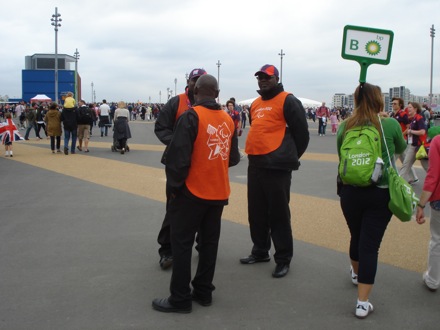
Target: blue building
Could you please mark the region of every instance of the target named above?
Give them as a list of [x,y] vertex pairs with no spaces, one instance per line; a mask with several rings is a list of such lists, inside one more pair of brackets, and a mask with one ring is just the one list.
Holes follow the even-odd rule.
[[[22,99],[27,102],[33,97],[38,94],[45,94],[53,100],[55,100],[55,54],[33,54],[35,55],[25,57],[25,68],[22,72]],[[75,70],[71,70],[71,63],[74,67],[75,59],[73,56],[62,54],[57,54],[58,70],[58,99],[63,100],[68,91],[75,93]],[[81,79],[78,73],[77,75],[78,99],[81,99]]]

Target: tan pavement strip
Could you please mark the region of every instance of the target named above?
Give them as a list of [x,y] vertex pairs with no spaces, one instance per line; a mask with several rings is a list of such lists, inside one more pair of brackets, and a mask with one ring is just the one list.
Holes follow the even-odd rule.
[[[88,155],[79,153],[75,155],[51,154],[49,148],[45,151],[40,147],[35,146],[31,143],[14,143],[14,157],[7,160],[20,162],[104,186],[165,203],[165,174],[163,169],[133,164],[112,160],[94,157],[92,152]],[[295,239],[300,240],[324,247],[347,253],[349,240],[349,234],[338,201],[297,194],[291,194],[292,221]],[[403,223],[393,217],[384,238],[380,254],[380,261],[413,271],[421,272],[426,268],[427,247],[429,236],[429,224],[420,226],[413,222]],[[246,184],[231,183],[231,193],[230,204],[225,208],[223,219],[248,226],[247,219]],[[304,158],[311,160],[337,162],[335,155],[306,153]],[[162,151],[165,147],[158,145],[131,145],[132,150],[153,151]],[[110,152],[110,144],[106,142],[97,142],[93,141],[90,147],[108,147]],[[120,173],[124,173],[125,180],[120,180]],[[96,169],[92,171],[84,171],[83,168]],[[118,172],[118,179],[111,179]],[[244,255],[250,251],[238,251]],[[44,142],[37,142],[38,146]],[[130,157],[128,154],[121,157]]]

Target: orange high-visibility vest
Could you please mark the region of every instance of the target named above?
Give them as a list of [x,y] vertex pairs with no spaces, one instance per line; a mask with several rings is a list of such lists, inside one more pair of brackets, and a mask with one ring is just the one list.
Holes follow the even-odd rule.
[[176,119],[175,117],[176,121],[180,116],[183,113],[191,107],[191,103],[190,103],[189,99],[185,93],[183,93],[178,95],[179,97],[179,104],[178,109],[176,113]]
[[196,106],[192,108],[197,113],[199,121],[198,128],[198,134],[194,143],[190,169],[188,176],[185,182],[188,189],[192,194],[199,198],[207,200],[224,200],[228,199],[230,192],[228,169],[231,144],[232,139],[235,129],[233,121],[225,111],[219,110],[211,110],[202,106]]
[[286,98],[290,93],[286,92],[282,92],[270,100],[264,100],[260,97],[253,102],[250,110],[251,120],[252,118],[251,125],[246,141],[245,152],[249,155],[262,155],[270,153],[280,147],[284,137],[286,126],[283,110],[284,103]]

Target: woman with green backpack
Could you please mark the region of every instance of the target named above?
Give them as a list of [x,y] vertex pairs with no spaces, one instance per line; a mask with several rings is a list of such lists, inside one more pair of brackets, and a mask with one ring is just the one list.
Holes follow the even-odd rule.
[[[340,125],[337,136],[338,153],[340,158],[339,175],[342,185],[339,190],[341,207],[351,235],[349,254],[351,262],[350,272],[352,283],[358,286],[358,297],[355,312],[356,317],[365,318],[373,310],[373,306],[369,301],[369,296],[374,284],[377,267],[379,248],[387,226],[392,216],[392,212],[388,209],[388,203],[390,199],[387,174],[385,169],[390,166],[390,159],[394,158],[395,153],[399,154],[405,150],[406,146],[399,124],[394,118],[382,118],[380,124],[378,115],[384,110],[384,103],[380,87],[365,83],[361,83],[357,88],[354,95],[355,107],[352,115]],[[348,143],[343,139],[353,136],[353,131],[357,131],[359,135],[357,143]],[[389,150],[390,158],[384,144],[385,137]],[[381,168],[383,174],[378,177],[374,177]],[[366,149],[355,150],[357,144],[360,148],[363,144]],[[375,152],[369,150],[379,150],[379,158]],[[382,135],[381,122],[383,128],[384,136]]]

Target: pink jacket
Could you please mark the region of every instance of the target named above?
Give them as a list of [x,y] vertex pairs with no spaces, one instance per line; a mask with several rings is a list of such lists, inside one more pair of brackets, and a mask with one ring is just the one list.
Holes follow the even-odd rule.
[[429,201],[435,201],[440,200],[440,134],[439,136],[434,137],[430,144],[429,157],[429,166],[425,180],[423,190],[431,192],[432,194]]

